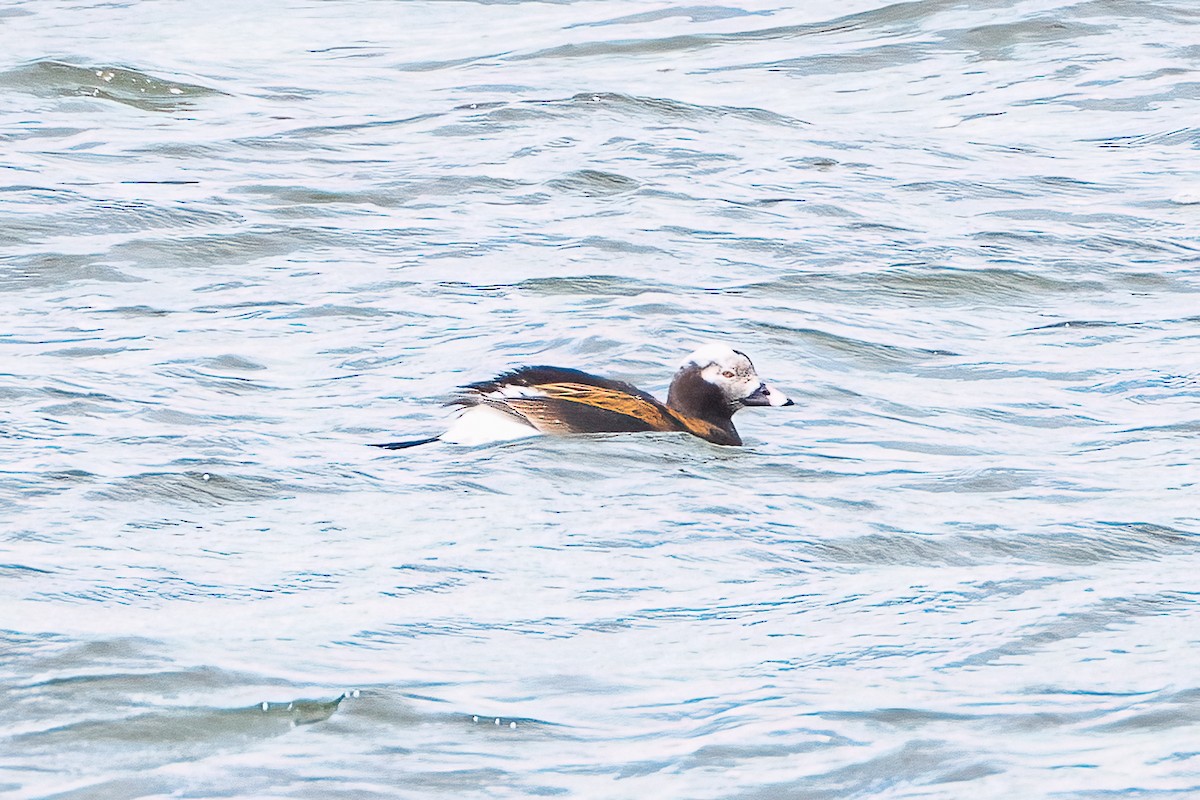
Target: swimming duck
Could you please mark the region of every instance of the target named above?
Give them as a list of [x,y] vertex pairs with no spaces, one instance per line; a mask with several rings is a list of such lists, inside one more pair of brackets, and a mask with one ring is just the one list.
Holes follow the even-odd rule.
[[372,445],[390,450],[438,441],[470,446],[543,434],[564,435],[569,434],[623,432],[685,432],[719,445],[742,445],[742,440],[732,422],[732,415],[744,406],[791,406],[793,401],[761,380],[747,355],[723,344],[709,344],[690,354],[679,367],[671,383],[666,404],[632,385],[573,369],[547,366],[521,367],[490,380],[466,385],[464,395],[452,403],[466,408],[445,433],[425,439]]

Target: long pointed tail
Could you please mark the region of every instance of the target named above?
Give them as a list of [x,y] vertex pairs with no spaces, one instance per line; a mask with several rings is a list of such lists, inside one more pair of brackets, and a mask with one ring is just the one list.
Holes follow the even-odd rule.
[[375,444],[368,444],[371,446],[391,450],[399,450],[435,442],[440,440],[440,436],[434,436],[428,438],[396,442]]

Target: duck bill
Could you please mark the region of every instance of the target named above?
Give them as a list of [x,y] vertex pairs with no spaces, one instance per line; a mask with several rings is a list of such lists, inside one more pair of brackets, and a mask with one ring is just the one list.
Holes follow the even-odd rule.
[[741,400],[742,404],[746,406],[789,406],[795,404],[786,395],[762,382],[755,391]]

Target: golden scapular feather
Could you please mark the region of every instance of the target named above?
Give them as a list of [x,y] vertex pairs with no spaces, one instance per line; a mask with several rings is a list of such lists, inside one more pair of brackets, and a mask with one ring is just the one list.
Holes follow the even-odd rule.
[[655,401],[619,390],[585,384],[565,383],[538,384],[537,389],[547,397],[592,406],[640,420],[656,431],[674,431],[685,430],[697,436],[713,441],[723,441],[729,436],[718,427],[706,421],[681,414]]
[[673,415],[668,417],[669,411],[643,398],[620,391],[592,385],[573,383],[538,384],[537,389],[548,397],[588,405],[621,414],[641,420],[655,430],[678,430],[679,426]]

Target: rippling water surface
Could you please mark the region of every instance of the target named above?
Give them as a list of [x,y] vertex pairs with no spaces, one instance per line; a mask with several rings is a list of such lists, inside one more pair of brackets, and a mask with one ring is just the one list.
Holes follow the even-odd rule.
[[[1200,796],[1200,530],[1197,452],[1200,436],[1200,9],[1191,0],[957,0],[677,6],[636,2],[25,2],[0,8],[0,655],[0,792],[27,798],[251,797],[1012,798]],[[454,387],[524,363],[565,364],[630,380],[662,396],[675,363],[699,342],[738,343],[798,406],[741,413],[742,449],[664,435],[534,440],[473,449],[434,445],[391,454],[363,443],[437,433]]]

